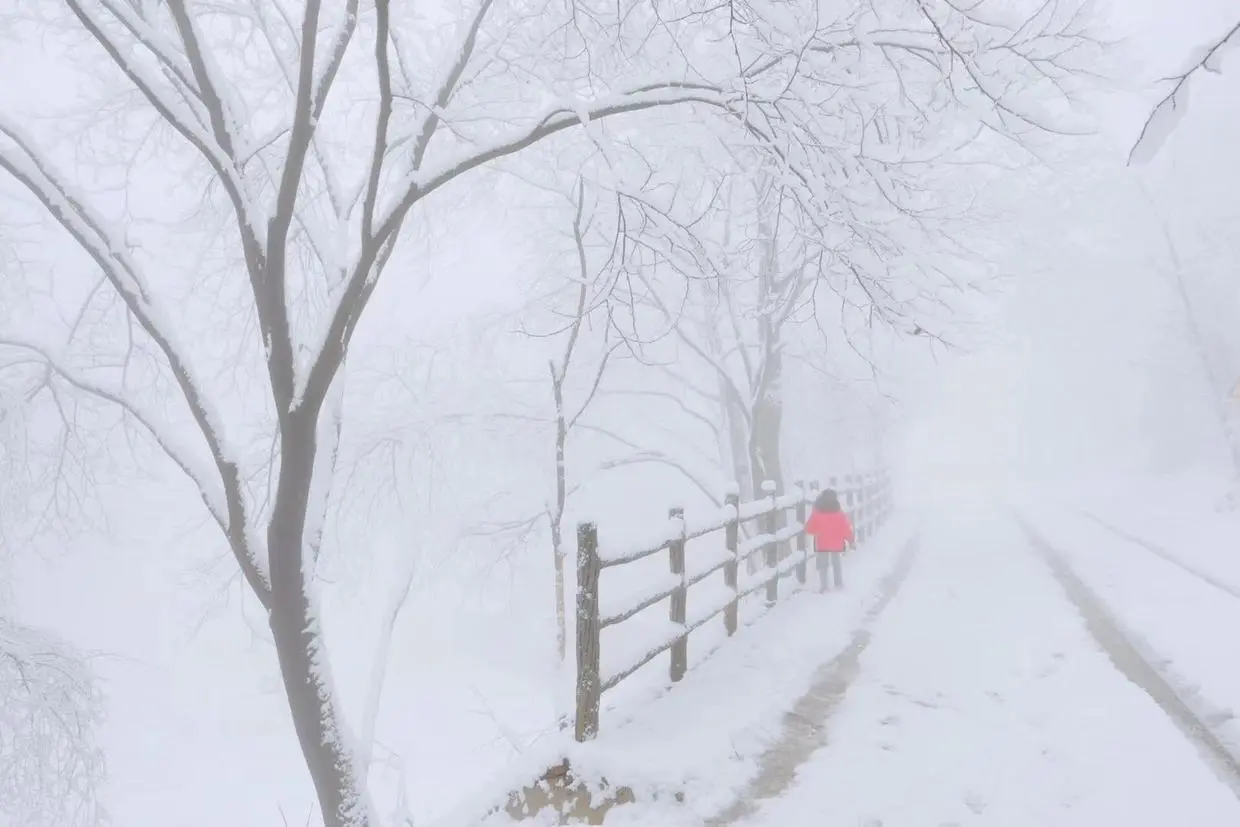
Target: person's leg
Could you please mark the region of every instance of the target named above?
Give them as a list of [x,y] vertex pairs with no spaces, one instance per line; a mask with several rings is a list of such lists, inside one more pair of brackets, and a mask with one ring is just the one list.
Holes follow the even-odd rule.
[[831,555],[821,552],[814,552],[815,565],[818,575],[820,586],[820,592],[827,592],[829,584],[829,561],[827,558]]
[[842,561],[843,553],[836,552],[829,555],[831,559],[835,585],[837,589],[843,588],[842,569]]

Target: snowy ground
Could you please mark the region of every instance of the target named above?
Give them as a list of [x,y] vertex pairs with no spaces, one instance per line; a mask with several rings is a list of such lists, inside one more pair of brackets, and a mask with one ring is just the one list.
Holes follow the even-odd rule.
[[[107,722],[101,735],[110,765],[104,802],[115,824],[154,824],[175,812],[177,826],[314,824],[312,795],[261,621],[226,599],[235,568],[197,518],[149,520],[150,514],[177,515],[184,491],[135,484],[106,503],[118,516],[107,540],[72,538],[47,557],[24,560],[18,606],[22,620],[53,630],[89,652],[107,693]],[[568,745],[555,725],[557,706],[551,620],[530,610],[546,603],[547,582],[507,581],[502,571],[482,585],[453,572],[428,574],[413,593],[392,644],[372,782],[390,824],[398,797],[417,824],[458,824],[461,812],[476,816],[509,790],[545,769]],[[749,600],[738,637],[704,660],[710,649],[724,643],[721,619],[694,633],[690,645],[691,672],[681,686],[666,694],[667,656],[659,657],[606,698],[603,732],[628,734],[579,758],[598,772],[638,766],[628,782],[652,789],[665,778],[697,791],[695,801],[725,801],[778,728],[780,714],[804,689],[815,665],[845,642],[910,529],[896,521],[873,545],[851,557],[847,574],[854,589],[823,600],[808,594],[782,601],[773,614],[754,620],[762,600]],[[328,632],[345,706],[356,720],[373,653],[375,610],[362,598],[355,577],[328,592]],[[620,628],[636,637],[661,629],[668,612],[662,603]],[[694,588],[690,605],[710,594],[709,582]],[[666,749],[667,732],[684,733],[675,750]],[[727,721],[727,726],[702,725],[705,714]],[[498,593],[483,601],[477,593],[483,585]],[[662,555],[651,566],[667,571]]]
[[1227,473],[1196,471],[1170,475],[1128,476],[1090,482],[1089,486],[1055,493],[1047,498],[1050,502],[1082,510],[1129,534],[1169,552],[1183,564],[1240,592],[1240,509],[1219,508],[1228,490]]
[[1240,823],[1240,804],[1150,696],[1124,677],[1103,653],[1043,561],[1034,554],[1017,525],[1000,514],[977,511],[927,526],[910,580],[878,622],[856,678],[825,727],[826,744],[801,769],[790,791],[760,806],[750,825],[1015,825],[1182,824],[1223,825]]
[[[691,671],[677,688],[664,692],[667,657],[660,657],[607,700],[599,742],[578,749],[554,725],[555,703],[528,626],[470,609],[445,625],[442,606],[419,597],[417,611],[393,645],[392,686],[381,717],[381,741],[403,757],[407,804],[421,826],[472,827],[501,797],[568,752],[578,773],[633,786],[641,801],[613,811],[606,824],[702,827],[755,789],[754,805],[723,824],[890,827],[934,825],[1240,824],[1238,801],[1158,703],[1114,666],[1009,512],[971,509],[955,496],[923,525],[915,514],[898,517],[869,548],[849,556],[844,594],[794,594],[704,660],[707,651],[723,641],[720,621],[691,638]],[[228,611],[203,614],[204,575],[191,577],[201,551],[167,536],[164,555],[152,555],[153,538],[117,536],[109,555],[65,554],[21,595],[29,621],[47,623],[94,652],[111,694],[107,741],[113,773],[107,802],[117,823],[146,824],[174,811],[179,825],[305,823],[310,796],[266,646]],[[1173,479],[1122,479],[1024,501],[1017,512],[1052,545],[1218,740],[1240,755],[1240,670],[1228,640],[1240,621],[1240,515],[1215,512],[1223,480],[1196,474]],[[786,713],[813,692],[834,693],[813,736],[826,739],[795,756],[795,772],[763,792],[764,770],[788,736]],[[890,604],[866,624],[915,529],[920,539],[910,573]],[[858,629],[869,629],[854,674],[822,680],[824,665],[858,645]],[[361,668],[368,653],[344,647],[342,657]],[[398,770],[383,768],[375,779],[382,787]],[[1079,513],[1082,507],[1122,533]]]

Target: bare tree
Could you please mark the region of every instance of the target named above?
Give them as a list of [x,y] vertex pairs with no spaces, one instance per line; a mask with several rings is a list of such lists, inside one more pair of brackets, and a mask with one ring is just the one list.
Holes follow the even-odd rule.
[[[567,553],[564,538],[564,522],[570,493],[567,454],[569,438],[596,396],[611,358],[621,343],[610,336],[614,329],[607,314],[607,291],[598,291],[600,279],[590,266],[586,235],[589,229],[589,217],[585,215],[586,185],[579,179],[576,190],[571,232],[575,257],[575,298],[563,329],[564,341],[562,352],[548,362],[554,417],[554,494],[547,510],[553,556],[557,633],[557,657],[563,662],[567,651],[567,634],[565,576]],[[601,324],[601,345],[597,357],[585,365],[586,374],[585,393],[579,401],[566,401],[566,387],[574,360],[583,361],[579,349],[583,333],[601,309],[603,317]]]
[[[822,371],[835,356],[826,338],[826,325],[863,361],[877,371],[862,343],[849,341],[848,325],[858,323],[872,334],[879,326],[895,337],[940,342],[942,335],[928,333],[940,316],[950,320],[951,294],[973,291],[978,286],[958,275],[941,276],[932,266],[920,272],[900,272],[888,262],[872,269],[844,247],[827,248],[803,221],[799,202],[770,174],[745,177],[734,171],[747,165],[738,164],[725,172],[719,187],[729,193],[715,201],[708,216],[679,221],[638,195],[628,199],[644,220],[659,224],[663,234],[646,233],[653,258],[635,265],[634,278],[642,287],[633,300],[653,308],[667,335],[688,352],[683,366],[666,366],[678,383],[716,408],[719,425],[715,428],[724,468],[739,485],[757,497],[765,480],[785,487],[783,440],[785,366],[790,358],[814,358]],[[818,330],[823,337],[806,345],[806,336],[793,333]],[[689,377],[691,372],[712,377],[707,383]],[[904,253],[892,245],[891,258]],[[931,259],[930,251],[923,248],[922,258]],[[711,232],[723,240],[712,244]]]
[[1232,477],[1229,488],[1220,506],[1231,509],[1240,504],[1240,427],[1234,407],[1234,391],[1239,386],[1234,360],[1229,364],[1218,365],[1216,342],[1212,342],[1203,324],[1202,315],[1191,294],[1188,273],[1170,224],[1142,180],[1137,177],[1136,185],[1153,218],[1157,222],[1170,264],[1168,280],[1180,306],[1188,347],[1196,358],[1210,398],[1211,412],[1218,425],[1220,437],[1226,449]]
[[[623,429],[589,413],[600,400],[627,397],[630,407],[638,396],[648,400],[662,396],[656,388],[609,387],[609,368],[621,361],[631,363],[634,344],[616,322],[617,300],[624,292],[617,287],[627,237],[621,220],[609,228],[606,215],[607,196],[613,194],[579,176],[571,194],[564,197],[570,214],[554,213],[553,221],[569,220],[567,252],[553,256],[530,301],[517,314],[522,335],[548,343],[552,350],[547,362],[550,416],[533,413],[520,415],[528,424],[546,426],[551,438],[553,488],[544,508],[536,514],[512,520],[486,523],[477,530],[491,536],[504,534],[523,542],[544,520],[549,533],[552,554],[558,657],[562,662],[567,653],[567,560],[570,549],[565,533],[571,500],[582,490],[608,472],[641,464],[666,466],[712,498],[718,495],[701,477],[677,456],[625,436]],[[593,458],[581,459],[586,452],[573,450],[574,444],[585,437],[594,440]],[[528,317],[550,315],[546,329],[533,330]]]
[[[85,359],[46,335],[14,335],[4,345],[43,362],[55,388],[104,400],[136,422],[193,483],[255,597],[266,612],[294,725],[327,827],[375,823],[355,743],[336,698],[320,617],[315,576],[343,429],[346,357],[378,284],[433,195],[478,168],[560,135],[620,117],[684,107],[730,128],[746,145],[761,152],[825,237],[838,238],[840,227],[882,256],[881,234],[869,204],[839,199],[841,176],[860,175],[884,198],[888,173],[910,159],[882,148],[954,143],[958,125],[939,118],[945,93],[959,94],[967,112],[986,102],[992,127],[1012,134],[1047,123],[1015,97],[1022,87],[1070,77],[1065,57],[1086,41],[1079,19],[1063,2],[1006,24],[984,10],[921,0],[912,8],[889,12],[864,3],[825,21],[817,8],[693,3],[672,17],[645,0],[548,0],[531,4],[469,3],[446,49],[440,21],[405,4],[320,1],[66,0],[30,11],[41,35],[57,36],[53,23],[64,22],[93,76],[118,93],[101,106],[131,113],[115,153],[157,180],[191,173],[207,182],[207,204],[222,206],[232,223],[216,245],[226,263],[217,293],[237,297],[227,316],[244,322],[223,338],[228,369],[249,359],[261,364],[262,405],[272,447],[257,459],[240,444],[237,397],[211,383],[204,347],[184,336],[175,311],[191,291],[170,289],[175,268],[165,249],[126,231],[126,215],[85,170],[70,170],[36,129],[40,120],[0,111],[0,169],[27,191],[100,270],[135,345],[114,360]],[[902,132],[884,133],[873,113],[896,107],[905,113]],[[141,358],[149,381],[137,384],[127,369]],[[158,389],[174,388],[178,403],[169,411]],[[853,90],[848,107],[834,101],[838,89]]]
[[[497,80],[513,61],[537,69],[543,57],[503,30],[519,23],[529,35],[530,21],[501,17],[490,0],[477,2],[459,31],[459,49],[429,84],[409,60],[402,33],[427,23],[393,24],[389,2],[377,2],[368,21],[375,37],[368,76],[379,92],[367,162],[359,176],[352,158],[366,145],[353,140],[338,148],[324,127],[335,83],[354,61],[361,13],[357,0],[345,3],[332,21],[316,0],[298,4],[216,4],[207,16],[189,0],[133,5],[118,0],[64,0],[79,25],[161,122],[196,152],[229,203],[266,365],[279,456],[269,513],[261,514],[246,483],[248,473],[198,369],[191,345],[181,341],[148,262],[22,125],[0,115],[0,166],[39,201],[98,266],[142,333],[157,349],[196,426],[207,459],[122,388],[72,367],[40,342],[17,343],[43,358],[62,383],[114,402],[141,424],[200,489],[204,503],[225,537],[254,595],[267,611],[295,727],[327,825],[369,824],[373,817],[356,755],[335,695],[315,597],[314,574],[341,427],[344,356],[414,206],[468,171],[594,119],[696,101],[727,110],[738,96],[714,85],[668,80],[622,88],[587,101],[526,107],[509,118],[502,110],[489,122],[490,135],[463,136],[454,120],[472,117],[475,87]],[[244,67],[223,22],[262,46],[264,70],[287,81],[285,89],[261,89],[259,98],[238,98]],[[246,125],[261,100],[275,93],[288,118],[261,135]],[[322,314],[297,299],[297,285],[317,274],[327,298]],[[426,107],[416,115],[402,111],[404,100],[422,100]],[[313,258],[309,271],[298,263],[303,251]],[[563,19],[569,35],[576,15]],[[433,152],[435,143],[457,145]]]

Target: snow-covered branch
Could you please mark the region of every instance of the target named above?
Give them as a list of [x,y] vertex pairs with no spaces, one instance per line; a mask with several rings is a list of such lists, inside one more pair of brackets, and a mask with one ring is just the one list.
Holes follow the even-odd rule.
[[1195,50],[1187,62],[1186,68],[1177,75],[1164,79],[1172,83],[1170,90],[1151,111],[1144,122],[1140,133],[1129,154],[1128,163],[1145,163],[1156,155],[1187,111],[1191,79],[1200,72],[1219,73],[1226,53],[1230,48],[1240,46],[1240,22],[1236,22],[1222,37]]
[[0,740],[0,822],[8,824],[61,824],[70,827],[93,827],[104,822],[98,796],[106,775],[105,757],[96,740],[103,717],[102,701],[94,678],[81,655],[46,633],[13,623],[0,615],[0,731],[5,734]]
[[[231,144],[221,145],[218,134],[231,135],[231,126],[219,96],[201,87],[202,77],[197,76],[190,58],[172,55],[166,38],[138,14],[136,7],[109,0],[102,5],[131,35],[126,40],[110,26],[104,14],[92,7],[88,0],[64,0],[83,27],[107,54],[111,61],[144,97],[165,123],[181,135],[207,161],[227,193],[240,219],[244,241],[250,253],[258,252],[263,242],[261,214],[251,202]],[[158,65],[165,67],[177,85],[170,91],[137,55],[144,52],[152,54]],[[191,111],[185,111],[185,100],[192,95]],[[221,131],[213,135],[217,124]]]
[[[0,166],[29,191],[94,260],[146,335],[154,342],[165,359],[186,404],[209,451],[215,467],[217,483],[196,469],[195,481],[203,480],[202,495],[215,516],[224,516],[227,536],[247,579],[262,603],[268,599],[269,581],[262,564],[262,557],[249,544],[248,510],[242,486],[242,476],[235,456],[227,444],[223,424],[215,413],[202,384],[194,376],[184,348],[174,337],[170,314],[165,313],[157,296],[148,287],[147,279],[129,253],[122,234],[111,229],[105,219],[89,207],[88,198],[74,192],[66,179],[54,170],[50,162],[34,153],[31,142],[18,127],[0,119]],[[216,485],[222,486],[224,501],[222,510],[213,493]],[[179,447],[172,459],[187,459]]]
[[218,476],[210,466],[204,467],[199,463],[192,450],[178,444],[176,434],[170,429],[156,420],[153,414],[143,410],[138,402],[132,399],[121,389],[108,387],[90,379],[56,359],[46,347],[33,343],[19,341],[0,335],[0,348],[10,348],[31,353],[50,369],[51,373],[79,391],[115,406],[134,420],[152,437],[160,448],[198,488],[209,514],[221,529],[227,530],[227,509],[226,500]]
[[532,126],[519,129],[485,147],[464,152],[426,170],[415,170],[396,188],[397,198],[377,222],[373,236],[366,239],[355,263],[351,266],[349,279],[337,302],[306,380],[304,392],[296,396],[299,404],[313,406],[320,403],[332,376],[339,365],[375,287],[384,262],[407,215],[414,205],[450,182],[483,165],[520,152],[563,131],[602,119],[664,107],[697,103],[728,109],[728,99],[716,88],[701,84],[677,82],[646,85],[593,102],[577,106],[557,105],[550,108]]

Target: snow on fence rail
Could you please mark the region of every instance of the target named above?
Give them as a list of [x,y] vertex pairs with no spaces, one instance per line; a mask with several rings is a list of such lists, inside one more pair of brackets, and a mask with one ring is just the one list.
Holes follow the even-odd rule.
[[[679,682],[687,671],[689,634],[722,613],[728,638],[737,631],[739,601],[764,589],[767,609],[778,601],[780,579],[795,573],[797,585],[805,585],[810,551],[803,529],[809,507],[821,488],[815,483],[796,482],[794,491],[779,497],[774,482],[763,483],[764,497],[742,503],[736,493],[729,493],[724,507],[693,522],[686,521],[683,508],[670,508],[668,520],[645,547],[614,552],[601,548],[595,522],[578,524],[576,619],[576,741],[592,740],[598,732],[602,696],[662,653],[670,650],[670,682]],[[828,485],[839,492],[841,505],[854,524],[857,545],[864,544],[885,521],[891,509],[891,482],[885,472],[830,478]],[[634,658],[606,674],[602,672],[601,633],[666,600],[669,604],[668,631]],[[647,592],[626,606],[600,600],[601,572],[642,560],[667,551],[670,573],[652,584]],[[687,574],[686,543],[723,531],[723,554]],[[688,589],[722,570],[727,598],[709,603],[688,614]],[[740,581],[740,566],[762,551],[764,570]],[[752,520],[759,521],[757,535],[741,541],[741,525]]]

